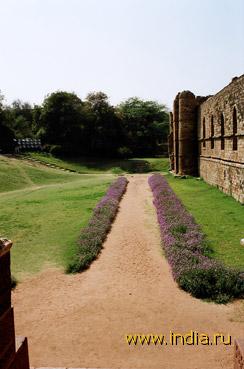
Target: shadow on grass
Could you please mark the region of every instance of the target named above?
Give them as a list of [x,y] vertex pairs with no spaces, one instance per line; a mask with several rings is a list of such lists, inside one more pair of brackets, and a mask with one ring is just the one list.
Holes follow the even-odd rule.
[[66,162],[72,165],[74,163],[81,164],[88,168],[86,169],[104,172],[108,171],[117,174],[126,172],[129,173],[146,173],[151,171],[151,166],[149,162],[143,159],[123,159],[119,160],[113,159],[86,158],[71,158],[69,159],[65,158]]
[[164,157],[158,158],[142,158],[120,159],[103,158],[93,157],[83,157],[53,156],[48,153],[27,153],[28,156],[35,158],[42,161],[48,164],[62,167],[66,169],[80,173],[102,173],[107,172],[115,174],[132,173],[146,173],[154,171],[168,171],[168,159]]

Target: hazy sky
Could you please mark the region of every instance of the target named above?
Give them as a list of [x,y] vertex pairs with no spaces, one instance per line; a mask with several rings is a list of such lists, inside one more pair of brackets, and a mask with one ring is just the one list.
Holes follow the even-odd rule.
[[244,0],[0,0],[0,33],[1,37],[0,72],[0,89],[9,103],[18,98],[34,103],[41,103],[45,95],[58,89],[76,92],[81,98],[85,98],[88,92],[101,90],[107,93],[113,105],[131,96],[138,96],[147,99],[154,99],[167,104],[171,108],[173,99],[178,91],[189,89],[198,95],[208,95],[216,92],[230,82],[231,78],[244,73]]

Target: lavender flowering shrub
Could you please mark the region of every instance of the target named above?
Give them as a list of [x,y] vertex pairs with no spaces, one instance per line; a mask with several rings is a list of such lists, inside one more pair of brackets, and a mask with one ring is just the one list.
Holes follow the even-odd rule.
[[79,272],[89,267],[91,263],[97,256],[102,249],[102,245],[110,229],[119,207],[119,203],[124,193],[125,193],[128,181],[125,177],[120,177],[114,182],[110,186],[106,194],[97,205],[87,226],[82,229],[78,242],[78,250],[73,261],[69,265],[66,272],[73,273]]
[[211,250],[208,246],[204,235],[192,216],[186,209],[171,188],[165,178],[158,174],[154,174],[149,179],[149,184],[153,193],[156,210],[161,233],[162,245],[171,268],[173,276],[181,288],[189,292],[195,297],[209,299],[221,303],[227,302],[236,297],[244,297],[244,277],[241,272],[227,267],[218,261],[211,258]]

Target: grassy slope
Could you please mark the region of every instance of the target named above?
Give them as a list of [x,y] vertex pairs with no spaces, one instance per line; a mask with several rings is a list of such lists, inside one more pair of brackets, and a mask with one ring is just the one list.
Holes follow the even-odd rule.
[[15,190],[21,189],[32,186],[45,184],[50,184],[60,182],[68,182],[79,178],[77,175],[69,174],[43,167],[34,166],[20,160],[17,160],[13,158],[8,158],[0,155],[0,193]]
[[214,251],[213,257],[221,260],[227,265],[238,267],[244,270],[244,248],[240,244],[240,239],[244,237],[244,207],[237,202],[231,197],[224,194],[216,188],[209,185],[202,181],[193,178],[187,179],[178,179],[168,174],[167,179],[175,192],[183,202],[187,208],[193,215],[195,219],[202,227],[203,231],[207,236]]
[[110,173],[117,174],[150,171],[168,171],[168,158],[137,158],[124,160],[114,159],[88,158],[75,158],[65,159],[57,158],[49,154],[37,153],[29,153],[28,156],[41,161],[48,164],[52,164],[57,165],[63,168],[68,169],[74,170],[80,173]]
[[80,230],[87,222],[95,205],[104,194],[113,176],[83,176],[76,174],[69,174],[47,168],[35,168],[20,161],[0,157],[0,166],[1,189],[0,198],[0,236],[10,238],[14,243],[12,251],[12,273],[19,278],[24,274],[38,271],[46,264],[65,266],[71,259]]

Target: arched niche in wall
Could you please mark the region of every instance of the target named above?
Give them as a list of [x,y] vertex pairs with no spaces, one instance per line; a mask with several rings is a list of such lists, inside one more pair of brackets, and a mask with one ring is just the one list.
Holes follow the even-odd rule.
[[233,112],[232,123],[233,121],[233,151],[236,151],[238,149],[238,145],[237,128],[237,112],[236,107],[234,107]]
[[211,149],[214,149],[214,118],[212,114],[211,119]]
[[205,116],[203,119],[202,132],[203,146],[204,147],[206,147],[206,143],[205,138],[206,140],[206,127]]
[[225,122],[224,115],[222,112],[220,117],[221,133],[221,150],[224,150],[225,148]]

